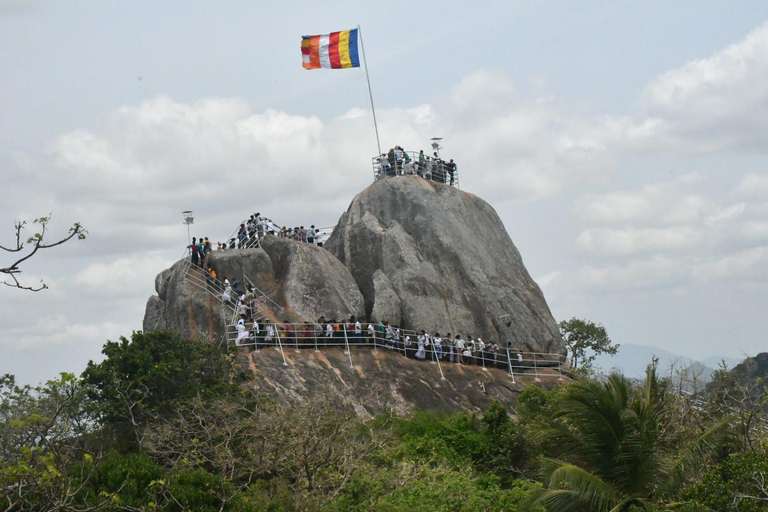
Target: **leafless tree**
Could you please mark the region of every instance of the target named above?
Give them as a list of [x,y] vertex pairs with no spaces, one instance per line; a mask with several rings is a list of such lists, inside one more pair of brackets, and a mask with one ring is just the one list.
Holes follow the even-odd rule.
[[235,490],[217,497],[223,502],[230,501],[257,479],[267,480],[278,478],[286,482],[296,496],[317,493],[327,496],[337,496],[363,464],[366,459],[386,442],[386,436],[355,415],[348,403],[333,393],[318,390],[316,396],[323,399],[287,401],[266,393],[251,391],[237,399],[229,398],[211,402],[197,398],[178,408],[175,416],[164,420],[149,431],[144,445],[147,452],[167,466],[173,468],[201,468],[215,474],[225,475]]
[[51,218],[50,213],[48,216],[35,219],[31,224],[39,226],[39,231],[25,239],[24,231],[27,227],[27,221],[15,221],[15,242],[7,247],[0,244],[0,249],[13,255],[14,260],[6,266],[0,268],[0,273],[6,276],[3,284],[10,287],[36,292],[48,288],[47,284],[41,280],[39,285],[27,286],[20,281],[18,275],[22,272],[21,265],[28,261],[41,250],[49,249],[63,244],[75,238],[79,240],[85,239],[87,232],[79,222],[74,223],[65,236],[53,242],[47,241],[48,228]]

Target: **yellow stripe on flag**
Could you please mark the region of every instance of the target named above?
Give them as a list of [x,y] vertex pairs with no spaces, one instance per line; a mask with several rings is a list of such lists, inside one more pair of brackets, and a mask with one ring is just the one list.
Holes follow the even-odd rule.
[[344,31],[340,31],[339,36],[339,51],[341,66],[343,68],[348,68],[352,67],[349,48],[349,39],[350,33],[349,29]]

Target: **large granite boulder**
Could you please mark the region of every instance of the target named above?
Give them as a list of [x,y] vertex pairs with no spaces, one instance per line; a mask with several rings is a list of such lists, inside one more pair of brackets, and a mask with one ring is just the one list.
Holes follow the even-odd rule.
[[231,311],[224,307],[218,297],[212,294],[208,294],[186,282],[184,278],[184,262],[179,261],[170,268],[163,271],[156,277],[155,287],[158,294],[150,297],[147,303],[142,329],[147,332],[159,329],[168,329],[190,338],[205,339],[215,343],[225,342],[226,325],[231,318]]
[[[366,315],[372,316],[381,300],[387,303],[387,311],[393,303],[390,289],[399,297],[401,322],[405,328],[466,334],[506,342],[533,351],[560,352],[564,350],[559,330],[540,289],[528,273],[517,250],[494,209],[482,199],[453,187],[424,180],[415,176],[398,176],[377,181],[356,196],[339,221],[325,247],[347,266],[364,296]],[[388,279],[375,278],[381,271]]]
[[327,320],[333,319],[344,320],[353,315],[357,317],[364,315],[364,307],[363,298],[354,279],[347,268],[336,258],[325,249],[309,244],[267,235],[261,243],[262,250],[269,257],[277,286],[273,297],[282,305],[283,303],[296,321],[314,321],[323,315]]
[[[215,270],[220,281],[237,279],[246,285],[245,277],[280,307],[270,309],[270,321],[312,322],[322,316],[329,320],[333,319],[344,320],[352,316],[364,316],[363,298],[354,279],[346,267],[330,253],[320,247],[267,235],[263,240],[261,249],[213,251],[208,258],[208,265]],[[179,262],[158,275],[155,284],[157,295],[150,297],[145,311],[144,330],[169,329],[187,336],[221,342],[224,338],[227,324],[232,321],[232,310],[222,305],[218,291],[209,293],[185,279],[183,262]],[[200,276],[200,269],[192,269]],[[203,282],[198,277],[196,283]]]

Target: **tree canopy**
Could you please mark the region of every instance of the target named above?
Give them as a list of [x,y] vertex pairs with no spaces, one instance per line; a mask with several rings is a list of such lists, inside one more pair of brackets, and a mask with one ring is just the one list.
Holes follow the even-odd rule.
[[590,368],[597,355],[604,353],[609,354],[616,354],[619,344],[614,345],[609,337],[605,328],[602,324],[580,319],[574,317],[567,321],[562,321],[558,324],[565,344],[571,354],[571,366],[575,369],[579,367]]

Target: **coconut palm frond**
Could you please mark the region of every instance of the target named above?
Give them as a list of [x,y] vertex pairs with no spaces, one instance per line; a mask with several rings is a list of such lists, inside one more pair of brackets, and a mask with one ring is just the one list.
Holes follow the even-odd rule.
[[[546,459],[542,461],[547,479],[548,492],[566,490],[574,492],[581,503],[588,505],[588,510],[601,511],[609,510],[622,501],[622,496],[610,485],[597,476],[575,465],[552,459]],[[551,510],[565,510],[551,508],[550,500],[561,500],[570,503],[564,495],[558,494],[548,498],[546,493],[539,498],[541,504],[547,503]]]
[[712,438],[728,425],[731,418],[725,417],[710,427],[696,439],[685,446],[683,450],[676,455],[671,461],[666,472],[665,470],[661,484],[661,490],[666,495],[671,495],[677,489],[692,475],[697,473],[699,468],[707,456],[713,449]]

